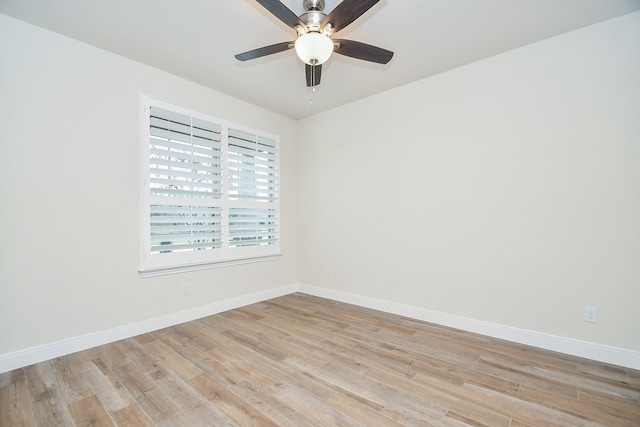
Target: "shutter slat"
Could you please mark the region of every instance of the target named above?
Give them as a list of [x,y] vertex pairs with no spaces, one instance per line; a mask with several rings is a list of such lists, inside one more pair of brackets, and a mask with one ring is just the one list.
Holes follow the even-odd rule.
[[162,215],[167,215],[171,214],[177,216],[195,214],[199,216],[204,215],[211,218],[216,217],[220,217],[222,212],[220,207],[198,206],[187,205],[183,206],[173,205],[151,205],[151,214]]
[[218,249],[222,247],[222,242],[189,242],[191,243],[179,244],[170,244],[154,246],[151,247],[151,253],[153,254],[167,252],[172,252],[189,251],[201,249]]
[[200,242],[205,241],[220,241],[220,235],[216,233],[208,233],[202,232],[200,233],[195,233],[177,234],[173,233],[167,234],[161,234],[159,233],[152,235],[152,244],[155,244],[159,246],[164,243],[165,244],[175,244],[180,242],[187,243],[196,241]]
[[151,106],[150,111],[150,117],[155,118],[163,119],[168,121],[177,122],[188,122],[190,121],[189,117],[175,112],[165,110],[155,106]]
[[172,185],[176,185],[177,177],[187,178],[183,181],[179,181],[183,187],[199,187],[206,186],[210,187],[219,186],[221,181],[219,176],[215,181],[211,179],[212,177],[204,175],[191,174],[171,173],[170,176],[155,174],[150,179],[151,184],[157,184],[162,187],[169,187]]
[[158,141],[172,141],[180,143],[191,144],[191,135],[187,133],[186,134],[181,132],[159,128],[152,128],[151,135],[151,140]]
[[192,155],[199,159],[205,158],[216,159],[220,159],[220,147],[214,147],[212,148],[189,144],[189,145],[174,141],[164,140],[153,140],[151,143],[151,154],[160,157],[167,157],[184,158],[186,162],[191,160]]
[[249,174],[259,176],[268,176],[275,177],[277,176],[277,172],[273,166],[269,165],[257,165],[245,163],[239,164],[230,164],[229,169],[231,174],[245,175]]
[[230,241],[229,244],[230,247],[235,248],[241,247],[258,246],[269,245],[277,243],[278,239],[274,237],[274,238],[270,239],[252,240],[240,240]]
[[221,192],[179,190],[170,189],[164,188],[151,189],[151,194],[158,197],[165,196],[169,197],[194,198],[210,198],[221,199]]
[[178,169],[170,169],[155,167],[151,169],[151,177],[159,179],[169,180],[174,185],[184,185],[188,186],[191,181],[204,182],[217,182],[221,181],[221,176],[216,174],[209,174],[207,169],[194,169],[190,170]]
[[277,159],[277,153],[266,153],[256,152],[255,149],[248,148],[234,147],[229,147],[229,154],[230,160],[237,161],[242,161],[247,162],[252,161],[256,163],[266,163],[275,162]]

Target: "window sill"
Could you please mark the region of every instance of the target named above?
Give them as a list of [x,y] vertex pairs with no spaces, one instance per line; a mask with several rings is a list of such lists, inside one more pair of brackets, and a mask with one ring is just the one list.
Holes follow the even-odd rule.
[[153,268],[143,269],[139,269],[139,272],[143,278],[154,277],[189,272],[238,265],[260,262],[277,260],[281,258],[283,254],[275,254],[273,255],[245,258],[231,259],[222,261],[218,261],[186,265],[173,266]]

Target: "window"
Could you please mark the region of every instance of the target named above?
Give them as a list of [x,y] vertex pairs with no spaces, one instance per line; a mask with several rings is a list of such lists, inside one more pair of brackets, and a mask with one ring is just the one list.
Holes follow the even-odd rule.
[[141,146],[141,272],[159,272],[188,270],[222,264],[273,257],[279,254],[278,145],[278,137],[264,132],[196,112],[142,95]]

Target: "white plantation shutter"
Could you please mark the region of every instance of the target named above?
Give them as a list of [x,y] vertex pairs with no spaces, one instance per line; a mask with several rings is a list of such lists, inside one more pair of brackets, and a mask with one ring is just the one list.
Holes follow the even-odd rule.
[[277,191],[278,177],[277,172],[277,145],[275,141],[264,138],[234,129],[229,129],[229,199],[234,200],[265,202],[276,202],[278,196]]
[[165,253],[174,251],[216,248],[221,246],[221,208],[187,206],[181,205],[177,206],[171,205],[151,205],[150,221],[151,229],[151,253]]
[[222,239],[221,208],[221,125],[162,110],[151,106],[150,111],[149,165],[150,179],[150,253],[167,253],[177,251],[211,249],[220,248]]
[[273,244],[277,242],[278,220],[276,210],[266,209],[236,208],[231,208],[229,215],[229,243],[231,247],[238,247]]
[[229,132],[228,157],[229,161],[229,184],[228,193],[230,202],[229,217],[229,243],[231,247],[240,247],[275,244],[278,237],[278,216],[276,206],[278,199],[278,192],[277,145],[275,141],[232,128]]
[[221,125],[162,110],[151,106],[150,111],[150,149],[152,194],[171,195],[182,197],[215,197],[220,198],[222,193],[221,174]]
[[231,125],[224,121],[143,96],[144,112],[141,142],[143,205],[141,212],[142,238],[141,271],[277,254],[279,250],[278,151],[278,138],[243,126]]

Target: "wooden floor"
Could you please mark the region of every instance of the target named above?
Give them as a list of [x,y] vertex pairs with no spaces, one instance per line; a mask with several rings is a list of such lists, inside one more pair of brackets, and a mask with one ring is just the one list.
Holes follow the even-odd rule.
[[449,426],[640,426],[640,372],[532,348],[302,294],[293,294],[55,359],[0,375],[0,426],[146,426],[272,426],[397,426],[420,425]]

